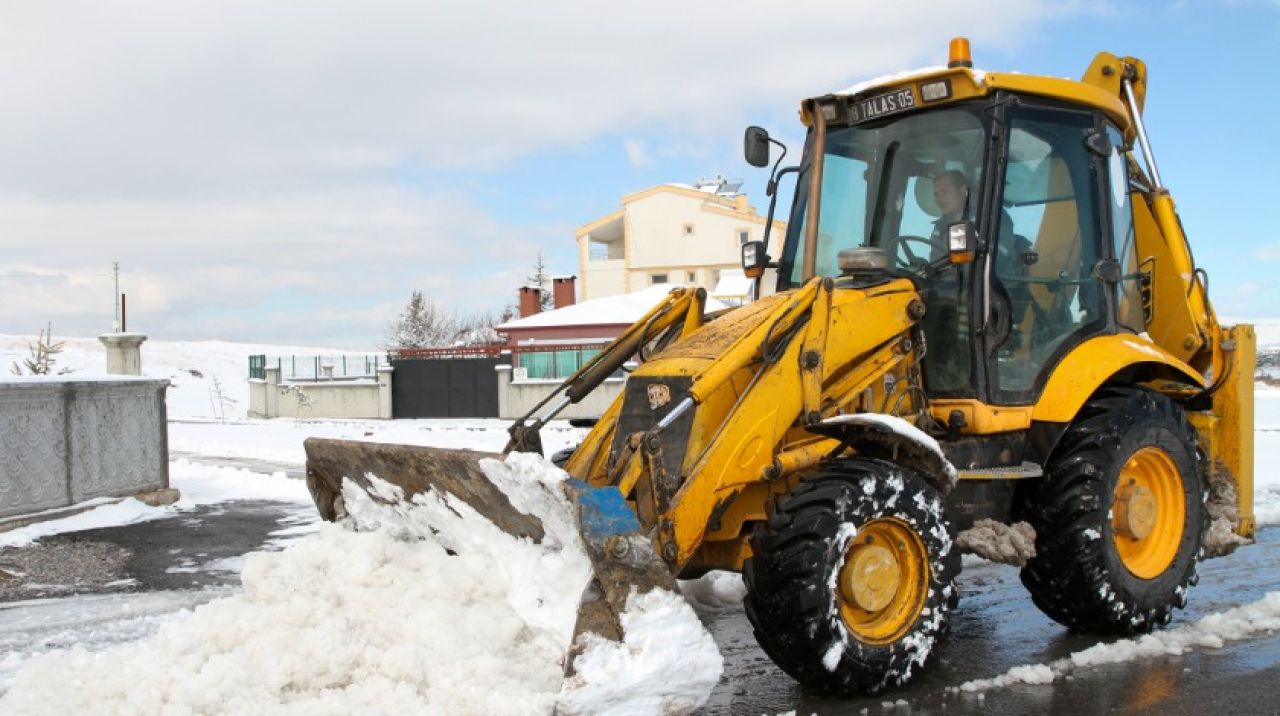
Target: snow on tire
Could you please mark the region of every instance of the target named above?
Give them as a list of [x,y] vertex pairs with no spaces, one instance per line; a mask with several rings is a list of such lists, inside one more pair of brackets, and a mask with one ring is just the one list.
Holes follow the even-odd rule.
[[1142,633],[1169,622],[1174,609],[1185,606],[1188,587],[1196,581],[1196,566],[1207,521],[1201,459],[1194,430],[1180,408],[1167,397],[1142,388],[1105,389],[1088,402],[1056,446],[1040,484],[1028,492],[1023,509],[1036,531],[1036,554],[1020,574],[1036,605],[1047,615],[1071,629],[1094,633]]
[[873,694],[905,683],[926,663],[943,628],[959,564],[952,551],[952,535],[935,488],[914,471],[882,460],[857,458],[830,462],[776,501],[767,521],[757,526],[751,538],[752,556],[744,566],[745,608],[761,647],[783,670],[809,688],[841,694]]

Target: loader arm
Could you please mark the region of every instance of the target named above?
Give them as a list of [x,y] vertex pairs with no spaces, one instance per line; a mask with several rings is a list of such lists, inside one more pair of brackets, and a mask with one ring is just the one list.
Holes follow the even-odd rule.
[[[624,393],[565,465],[569,473],[597,487],[615,486],[633,506],[668,567],[677,572],[687,565],[709,535],[763,514],[732,512],[733,502],[743,490],[782,487],[841,445],[839,440],[816,435],[808,429],[831,417],[883,405],[883,399],[866,402],[867,388],[875,383],[883,395],[884,375],[915,361],[908,336],[919,315],[910,305],[920,300],[913,284],[903,278],[856,289],[845,279],[818,278],[796,290],[764,299],[678,341],[632,374]],[[729,561],[740,562],[743,540],[730,528],[721,547],[739,553]],[[924,405],[910,399],[899,402],[899,409],[911,411]]]
[[[633,357],[640,353],[651,343],[656,343],[659,348],[699,328],[702,324],[706,293],[704,289],[676,288],[631,326],[509,427],[510,439],[502,452],[503,456],[513,451],[543,453],[540,435],[541,427],[569,405],[578,403]],[[554,404],[540,417],[533,416],[554,400]]]

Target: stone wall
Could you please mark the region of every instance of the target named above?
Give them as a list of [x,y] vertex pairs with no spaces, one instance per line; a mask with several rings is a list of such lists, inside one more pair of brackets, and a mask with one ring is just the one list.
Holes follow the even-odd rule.
[[0,519],[67,506],[98,497],[121,497],[169,487],[165,391],[168,380],[139,379],[70,380],[41,377],[0,380]]

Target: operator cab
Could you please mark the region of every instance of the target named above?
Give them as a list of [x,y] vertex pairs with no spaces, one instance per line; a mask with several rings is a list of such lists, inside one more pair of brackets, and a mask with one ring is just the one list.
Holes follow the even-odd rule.
[[[974,398],[993,404],[1013,405],[1034,402],[1054,364],[1073,346],[1101,332],[1144,331],[1129,199],[1129,181],[1123,136],[1107,114],[1097,109],[1006,90],[985,91],[968,69],[943,72],[948,101],[927,103],[924,87],[941,82],[936,72],[914,82],[809,100],[804,111],[812,121],[801,162],[781,256],[767,266],[777,269],[776,291],[795,289],[814,276],[839,277],[841,251],[875,247],[891,257],[892,273],[912,279],[926,303],[924,376],[926,392],[935,397]],[[753,127],[746,138],[748,161],[760,162],[761,130]]]

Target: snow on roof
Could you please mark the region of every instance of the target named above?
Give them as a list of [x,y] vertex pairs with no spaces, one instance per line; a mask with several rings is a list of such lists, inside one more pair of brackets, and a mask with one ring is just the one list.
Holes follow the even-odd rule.
[[727,270],[722,272],[721,276],[715,287],[711,292],[713,297],[740,298],[750,296],[754,280],[745,276],[741,270]]
[[[566,307],[536,314],[504,323],[495,328],[500,331],[515,329],[564,326],[605,325],[630,325],[640,318],[662,300],[671,290],[681,286],[678,284],[656,284],[640,291],[588,300]],[[719,310],[728,306],[709,297],[706,306],[707,311]]]
[[666,182],[661,186],[690,190],[727,198],[733,198],[742,195],[741,188],[743,180],[730,180],[718,175],[713,178],[701,178],[696,182],[692,184],[680,182]]
[[[883,84],[893,84],[918,77],[936,73],[948,71],[946,66],[937,65],[890,74],[884,75],[860,82],[845,89],[832,93],[836,95],[854,95]],[[981,84],[985,77],[985,71],[978,69],[970,69],[975,82]]]

